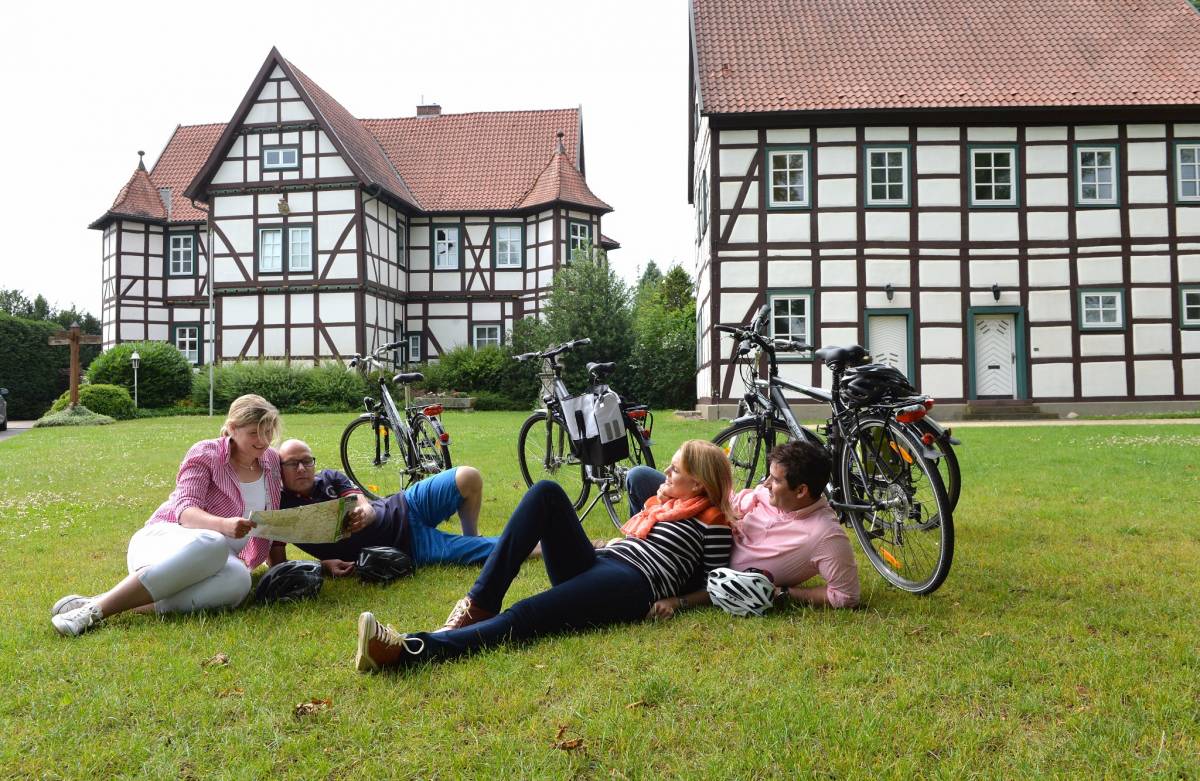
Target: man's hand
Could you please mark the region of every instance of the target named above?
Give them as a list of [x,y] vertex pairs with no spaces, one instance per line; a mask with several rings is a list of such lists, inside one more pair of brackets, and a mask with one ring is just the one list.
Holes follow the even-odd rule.
[[347,513],[347,530],[352,534],[360,531],[375,522],[377,516],[374,507],[360,495],[358,502],[354,508]]
[[680,601],[678,597],[669,597],[657,601],[652,605],[645,619],[654,620],[671,618],[680,607]]
[[331,577],[342,577],[350,575],[355,571],[355,563],[338,559],[321,560],[322,569]]
[[239,539],[246,536],[257,524],[249,519],[238,517],[225,518],[221,532],[226,536],[235,539]]

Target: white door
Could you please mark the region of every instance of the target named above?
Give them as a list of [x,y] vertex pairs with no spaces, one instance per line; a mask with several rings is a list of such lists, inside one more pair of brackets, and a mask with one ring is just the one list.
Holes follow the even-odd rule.
[[890,315],[869,315],[868,321],[867,346],[873,362],[889,365],[895,368],[907,376],[909,364],[909,353],[907,317]]
[[1016,381],[1015,326],[1013,314],[999,314],[995,315],[977,315],[975,319],[975,376],[976,396],[980,398],[1015,398]]

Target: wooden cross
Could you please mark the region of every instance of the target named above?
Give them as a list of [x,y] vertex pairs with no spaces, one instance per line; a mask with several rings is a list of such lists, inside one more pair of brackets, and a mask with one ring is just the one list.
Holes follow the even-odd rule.
[[76,321],[68,330],[58,331],[50,335],[48,344],[52,346],[69,345],[71,362],[70,369],[70,406],[75,407],[78,403],[78,389],[80,373],[79,348],[80,344],[102,344],[102,336],[81,334],[79,325]]

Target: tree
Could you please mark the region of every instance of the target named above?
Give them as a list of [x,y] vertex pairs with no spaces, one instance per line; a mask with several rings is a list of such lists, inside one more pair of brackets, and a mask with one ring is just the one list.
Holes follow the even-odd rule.
[[671,268],[654,289],[638,301],[633,320],[634,344],[630,358],[635,371],[630,389],[631,396],[656,408],[692,408],[695,404],[695,303],[691,278],[680,266]]
[[663,278],[659,286],[659,297],[665,307],[669,310],[682,310],[691,302],[694,312],[694,290],[693,283],[689,275],[681,266],[674,265]]
[[620,393],[629,376],[628,359],[633,345],[632,318],[629,289],[608,263],[604,252],[594,253],[589,245],[574,252],[571,262],[557,273],[545,310],[547,343],[557,343],[587,337],[592,343],[574,351],[565,358],[567,387],[573,391],[581,391],[587,380],[585,365],[590,361],[615,361],[618,369],[611,382]]
[[33,304],[21,291],[14,289],[0,289],[0,311],[15,317],[30,319],[33,313]]
[[655,262],[650,260],[639,278],[634,295],[635,309],[643,301],[656,294],[663,275]]

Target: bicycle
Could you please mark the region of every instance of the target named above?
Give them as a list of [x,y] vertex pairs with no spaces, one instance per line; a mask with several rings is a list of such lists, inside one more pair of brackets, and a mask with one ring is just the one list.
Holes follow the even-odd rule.
[[[378,376],[379,397],[368,396],[363,399],[365,411],[346,427],[341,437],[340,451],[343,468],[352,481],[371,498],[381,498],[391,495],[424,478],[448,469],[452,466],[449,448],[450,438],[439,417],[445,409],[440,405],[404,405],[402,415],[387,386],[387,374]],[[402,341],[381,346],[366,358],[356,354],[350,361],[350,366],[369,376],[373,369],[381,369],[385,354],[402,346]],[[420,372],[394,374],[392,382],[404,386],[407,398],[408,384],[425,379]]]
[[[769,367],[768,378],[753,380],[745,401],[750,413],[738,418],[712,440],[727,452],[735,473],[735,486],[751,488],[766,474],[766,456],[775,445],[793,439],[804,439],[827,450],[833,466],[827,496],[843,524],[851,526],[870,564],[891,584],[912,594],[931,594],[947,577],[952,562],[954,536],[952,510],[940,475],[932,461],[938,456],[917,434],[913,424],[924,418],[933,401],[925,396],[886,397],[859,403],[843,398],[842,385],[845,369],[862,362],[867,353],[860,346],[823,348],[812,353],[832,371],[833,381],[830,391],[786,382],[778,377],[776,351],[809,351],[809,346],[793,340],[763,338],[756,329],[716,324],[715,329],[735,336],[738,358],[753,352],[766,353]],[[829,404],[831,413],[823,428],[824,440],[797,422],[784,395],[785,388]]]
[[[563,487],[576,510],[583,508],[593,485],[599,492],[579,517],[583,521],[598,502],[602,502],[612,523],[619,529],[622,525],[618,510],[624,491],[626,474],[635,465],[655,466],[651,445],[652,415],[644,405],[621,402],[620,413],[629,455],[612,464],[598,465],[587,463],[578,443],[571,437],[563,404],[572,398],[562,379],[562,367],[559,356],[580,346],[591,344],[587,338],[564,343],[540,352],[534,352],[513,356],[516,361],[544,360],[553,372],[553,378],[542,399],[546,406],[534,412],[523,422],[518,435],[518,463],[527,487],[542,479],[552,480]],[[587,370],[592,383],[586,392],[599,398],[610,391],[604,381],[615,369],[615,363],[588,363]]]
[[[952,511],[957,509],[961,493],[961,471],[954,447],[962,442],[952,435],[952,430],[941,425],[930,416],[926,415],[910,424],[924,445],[937,451],[927,450],[925,454],[936,466],[942,479]],[[738,418],[762,409],[772,409],[774,403],[760,392],[759,383],[765,387],[766,383],[758,378],[758,360],[750,360],[742,363],[743,374],[742,378],[748,393],[739,401]],[[832,393],[823,389],[802,384],[795,386],[803,393],[816,400],[830,405]],[[756,314],[748,328],[761,336],[768,312],[765,304]],[[744,343],[739,343],[737,347],[738,358],[748,354],[753,349]],[[775,376],[777,372],[777,364],[771,363],[769,371]]]

